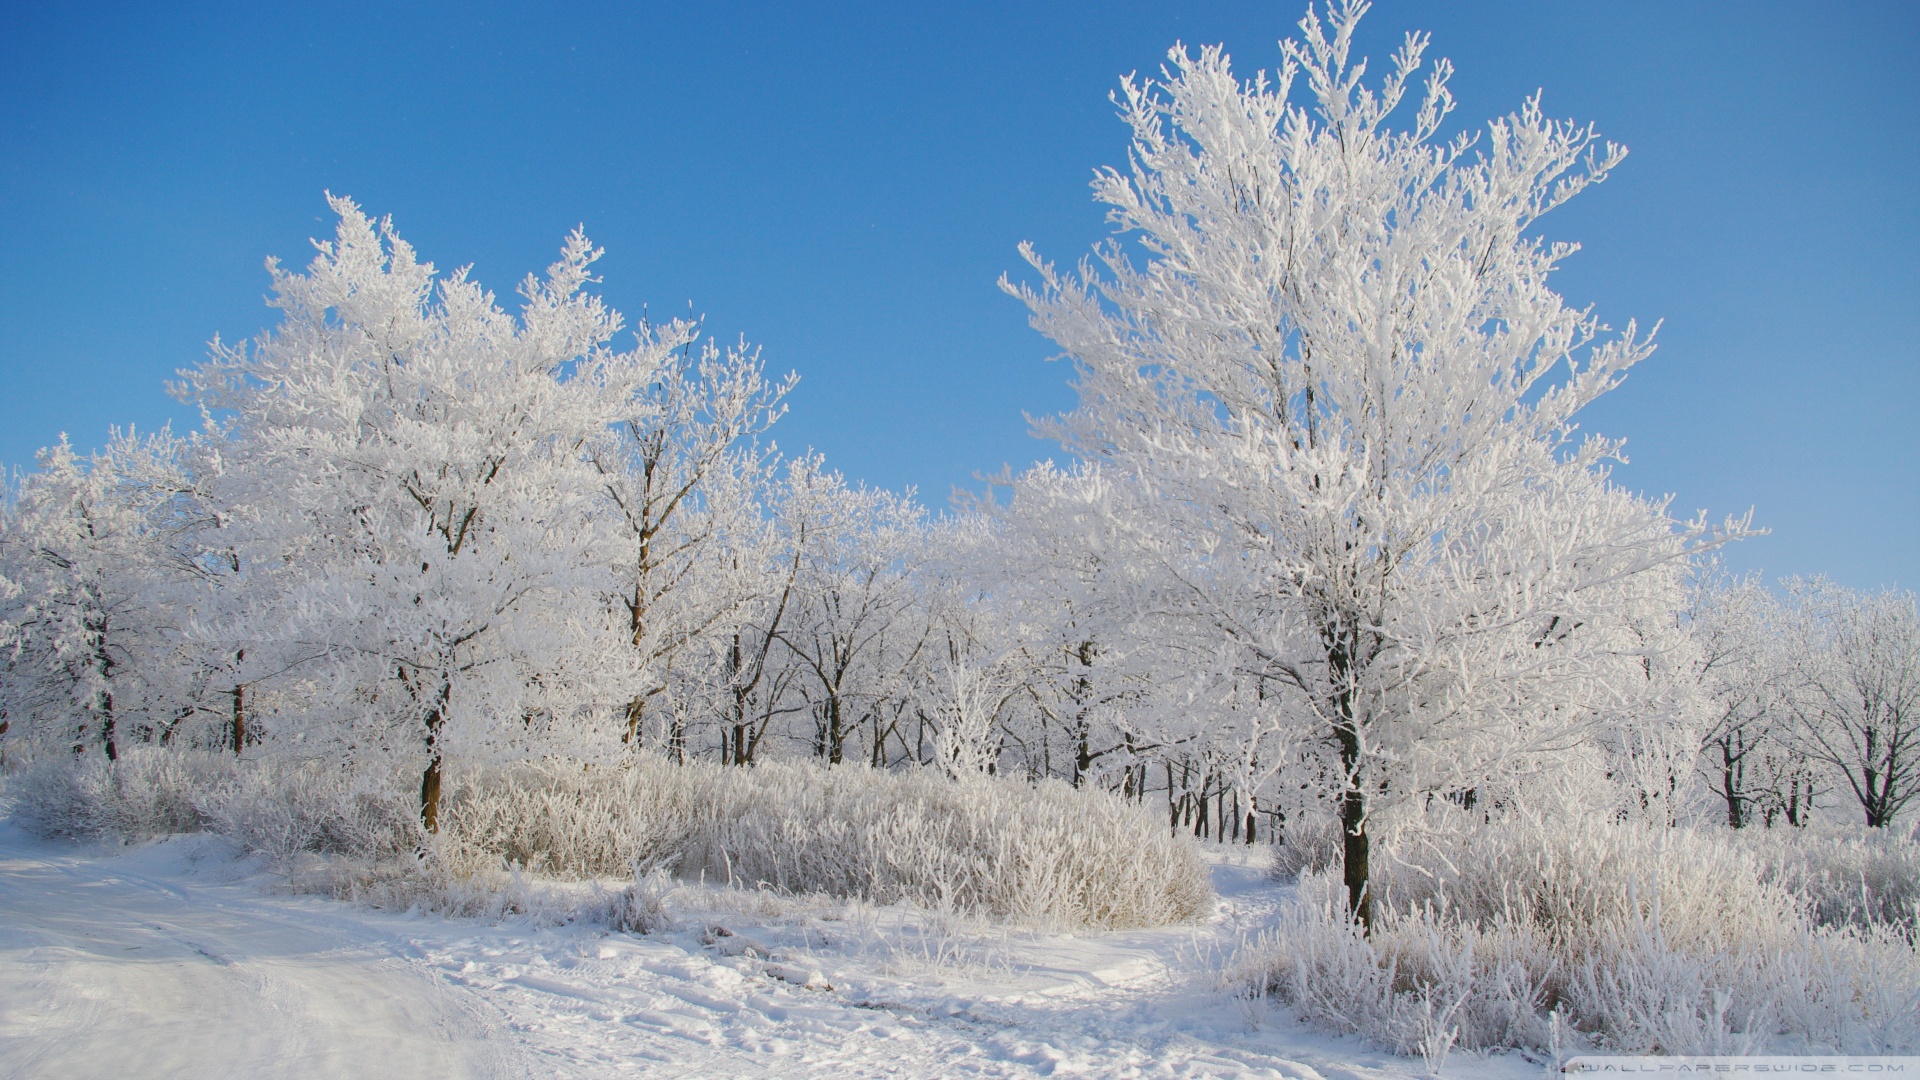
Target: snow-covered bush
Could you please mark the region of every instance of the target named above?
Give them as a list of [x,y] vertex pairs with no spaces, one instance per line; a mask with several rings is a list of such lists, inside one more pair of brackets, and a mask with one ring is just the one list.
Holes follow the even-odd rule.
[[1273,935],[1243,957],[1239,974],[1287,1001],[1311,1021],[1340,1030],[1361,1032],[1403,1052],[1502,1046],[1548,1048],[1558,1038],[1624,1052],[1734,1053],[1783,1047],[1850,1052],[1886,1052],[1920,1048],[1920,958],[1900,927],[1862,917],[1832,926],[1770,869],[1718,830],[1664,829],[1576,817],[1533,818],[1518,813],[1473,823],[1399,827],[1395,856],[1378,867],[1373,932],[1365,935],[1349,920],[1327,858],[1304,860],[1297,900]]
[[635,879],[623,888],[606,896],[595,921],[616,932],[633,933],[651,933],[670,924],[672,920],[666,905],[666,897],[672,886],[666,874],[657,870],[643,873],[636,868]]
[[233,756],[210,752],[133,745],[121,751],[117,762],[97,756],[42,760],[9,778],[8,789],[14,816],[33,831],[47,837],[132,842],[174,833],[198,831],[207,824],[201,797],[235,776]]
[[954,781],[930,771],[887,772],[859,766],[825,767],[809,763],[768,763],[745,769],[700,762],[678,765],[647,755],[614,770],[559,762],[469,774],[452,787],[444,831],[479,857],[502,856],[534,872],[563,876],[611,875],[668,866],[683,879],[855,897],[878,903],[905,901],[1037,924],[1111,928],[1159,925],[1193,919],[1206,911],[1212,899],[1204,865],[1190,843],[1170,835],[1156,814],[1104,792],[1052,782]]
[[1727,834],[1757,861],[1764,879],[1777,882],[1801,902],[1821,925],[1868,927],[1874,925],[1899,926],[1910,934],[1920,925],[1920,842],[1909,832],[1887,829],[1818,826],[1805,828],[1745,829]]
[[339,856],[362,863],[409,857],[422,849],[428,839],[407,796],[383,778],[346,771],[326,762],[282,762],[266,760],[248,762],[224,783],[199,795],[198,802],[209,828],[232,839],[243,848],[283,866],[294,866],[305,856]]
[[1327,815],[1299,813],[1277,830],[1275,842],[1270,849],[1271,871],[1275,877],[1285,879],[1295,878],[1306,872],[1338,865],[1342,854],[1342,840],[1338,822]]
[[23,774],[9,787],[24,821],[44,835],[133,839],[206,827],[280,866],[300,889],[472,915],[525,908],[526,876],[579,880],[632,877],[641,888],[621,909],[626,922],[647,921],[646,881],[664,869],[688,880],[919,905],[1037,925],[1116,928],[1160,925],[1198,918],[1212,903],[1205,866],[1189,841],[1171,835],[1156,813],[1102,791],[979,777],[957,782],[931,770],[891,771],[775,762],[746,768],[639,755],[613,768],[563,760],[463,771],[451,778],[439,832],[422,829],[411,797],[390,778],[359,775],[324,762],[237,761],[229,755],[139,747],[114,762],[57,763]]

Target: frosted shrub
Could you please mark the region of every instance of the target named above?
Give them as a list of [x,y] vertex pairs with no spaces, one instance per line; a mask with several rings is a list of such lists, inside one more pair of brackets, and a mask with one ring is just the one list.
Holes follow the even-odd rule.
[[237,761],[228,756],[142,748],[112,766],[58,762],[20,777],[9,789],[27,823],[48,836],[137,838],[205,827],[287,871],[296,887],[396,906],[472,915],[526,910],[536,901],[525,877],[634,880],[636,887],[618,895],[608,917],[635,927],[657,923],[660,871],[688,880],[893,902],[1048,926],[1120,928],[1162,925],[1197,918],[1213,903],[1205,866],[1188,840],[1170,835],[1157,814],[1101,791],[978,777],[958,782],[931,771],[885,772],[857,766],[774,763],[745,768],[698,763],[679,765],[645,754],[611,767],[559,761],[460,771],[451,777],[437,834],[421,829],[414,800],[391,775],[356,773],[327,762]]
[[1313,1023],[1367,1035],[1404,1053],[1443,1053],[1446,1046],[1549,1048],[1557,1020],[1571,1041],[1623,1052],[1736,1053],[1779,1048],[1848,1052],[1909,1051],[1920,1046],[1920,959],[1900,928],[1869,919],[1826,926],[1781,880],[1719,830],[1654,829],[1589,819],[1545,820],[1513,814],[1487,822],[1438,819],[1398,825],[1394,852],[1377,863],[1374,933],[1364,936],[1348,921],[1338,876],[1296,851],[1282,854],[1283,867],[1301,865],[1297,899],[1272,937],[1248,952],[1237,975],[1285,1000]]
[[1100,791],[985,779],[957,782],[930,772],[885,772],[861,767],[774,763],[742,768],[641,757],[617,769],[589,769],[572,762],[476,773],[454,785],[445,828],[458,842],[545,874],[586,877],[668,866],[683,879],[862,898],[873,903],[904,901],[1038,924],[1108,928],[1153,926],[1196,918],[1212,901],[1204,865],[1188,842],[1169,835],[1157,815]]
[[1758,862],[1763,878],[1776,881],[1809,907],[1819,924],[1836,926],[1897,926],[1912,934],[1920,914],[1920,844],[1910,832],[1889,829],[1813,828],[1746,829],[1730,833],[1735,842]]
[[651,933],[670,924],[671,918],[664,901],[671,886],[665,874],[656,870],[644,873],[636,871],[633,882],[605,898],[605,905],[596,921],[617,932],[638,933]]
[[1337,822],[1325,815],[1297,814],[1292,819],[1283,823],[1277,833],[1277,841],[1271,849],[1271,871],[1277,878],[1292,879],[1309,870],[1320,870],[1339,865],[1342,853],[1342,840]]
[[53,759],[38,761],[9,782],[14,814],[28,829],[48,837],[132,842],[169,834],[197,831],[206,823],[196,796],[215,787],[234,773],[233,757],[213,752],[132,746],[121,751],[117,763],[97,757],[69,760]]
[[410,799],[377,778],[354,773],[327,762],[260,762],[249,762],[222,785],[202,794],[199,801],[210,828],[279,864],[292,864],[305,855],[339,856],[360,860],[390,859],[420,851],[425,838]]

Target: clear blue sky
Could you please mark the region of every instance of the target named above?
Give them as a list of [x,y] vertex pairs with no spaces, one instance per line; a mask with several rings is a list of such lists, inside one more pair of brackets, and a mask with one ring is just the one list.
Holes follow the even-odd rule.
[[[819,448],[848,475],[941,500],[975,473],[1048,455],[1021,417],[1068,407],[1067,373],[995,284],[1024,238],[1058,261],[1074,260],[1107,229],[1086,188],[1092,168],[1124,161],[1125,134],[1106,98],[1122,72],[1153,69],[1173,42],[1225,42],[1243,74],[1270,65],[1301,8],[1294,3],[1086,3],[798,5],[9,4],[0,38],[0,461],[19,464],[63,431],[90,447],[116,422],[192,424],[161,387],[215,333],[243,339],[266,326],[264,256],[304,265],[308,238],[331,231],[321,190],[353,195],[444,269],[467,263],[499,294],[547,263],[576,222],[606,249],[604,294],[630,316],[696,309],[717,334],[760,342],[771,365],[803,375],[780,443]],[[1616,322],[1665,318],[1661,350],[1591,414],[1587,427],[1629,439],[1628,484],[1722,514],[1752,508],[1774,535],[1739,546],[1730,562],[1774,575],[1824,572],[1852,586],[1920,585],[1920,361],[1920,4],[1381,1],[1364,24],[1363,49],[1382,60],[1406,29],[1425,28],[1456,66],[1461,120],[1477,124],[1543,86],[1549,113],[1589,120],[1633,151],[1622,172],[1549,220],[1547,233],[1586,244],[1558,278],[1562,292]]]

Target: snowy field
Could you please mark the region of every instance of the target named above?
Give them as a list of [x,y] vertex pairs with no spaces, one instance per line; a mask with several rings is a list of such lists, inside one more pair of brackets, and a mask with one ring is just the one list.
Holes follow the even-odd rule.
[[[1215,848],[1208,853],[1221,904],[1204,926],[1080,935],[1017,933],[894,908],[681,886],[666,897],[677,928],[643,937],[596,928],[468,921],[389,913],[284,892],[279,880],[214,836],[183,837],[132,848],[89,848],[39,841],[11,824],[0,826],[0,1075],[11,1077],[659,1076],[1010,1077],[1042,1076],[1370,1078],[1424,1075],[1424,1065],[1302,1028],[1281,1011],[1217,990],[1208,971],[1271,921],[1286,892],[1264,879],[1250,851]],[[1518,1057],[1453,1054],[1443,1076],[1537,1076],[1540,1066]]]

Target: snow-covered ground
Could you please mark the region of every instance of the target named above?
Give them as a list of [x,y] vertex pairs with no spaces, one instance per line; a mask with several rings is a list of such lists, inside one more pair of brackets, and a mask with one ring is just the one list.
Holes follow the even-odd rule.
[[[641,937],[580,925],[543,926],[388,913],[282,891],[276,878],[213,837],[183,837],[130,849],[81,848],[39,841],[10,825],[0,825],[0,1075],[11,1077],[562,1077],[641,1076],[1024,1077],[1028,1076],[1365,1078],[1422,1076],[1423,1064],[1302,1028],[1282,1011],[1217,990],[1210,973],[1238,942],[1269,923],[1283,897],[1243,850],[1210,851],[1220,908],[1205,926],[1077,935],[1012,932],[956,922],[923,912],[687,886],[667,896],[677,927]],[[1541,1067],[1512,1055],[1487,1058],[1455,1053],[1443,1076],[1537,1077]]]

